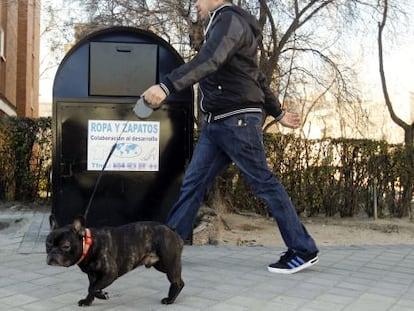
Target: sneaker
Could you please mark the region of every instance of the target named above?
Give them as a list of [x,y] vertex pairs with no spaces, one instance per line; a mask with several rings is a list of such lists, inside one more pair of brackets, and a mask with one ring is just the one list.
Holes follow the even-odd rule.
[[278,262],[268,265],[268,271],[273,273],[286,274],[292,274],[302,270],[310,267],[317,263],[319,259],[317,255],[317,252],[308,254],[297,252],[290,250],[286,251],[281,257]]

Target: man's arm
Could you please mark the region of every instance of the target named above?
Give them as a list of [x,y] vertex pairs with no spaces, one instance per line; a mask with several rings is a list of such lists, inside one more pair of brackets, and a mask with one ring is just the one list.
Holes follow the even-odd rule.
[[297,113],[288,112],[284,110],[282,110],[280,102],[277,98],[273,93],[270,88],[263,73],[261,71],[259,74],[258,81],[264,93],[265,97],[264,110],[265,108],[266,113],[274,117],[282,126],[287,127],[292,129],[296,129],[300,127],[301,123],[301,119]]
[[283,118],[285,112],[282,110],[281,105],[279,101],[273,93],[269,86],[268,85],[265,75],[261,72],[259,74],[258,81],[263,92],[265,96],[264,107],[265,112],[270,115],[272,116],[278,121]]
[[218,70],[237,50],[242,37],[240,34],[243,30],[243,26],[239,19],[230,14],[224,12],[218,17],[219,19],[209,35],[208,41],[202,47],[197,55],[190,61],[175,69],[163,79],[161,80],[159,85],[155,85],[146,90],[142,95],[150,103],[153,108],[158,107],[165,98],[171,93],[180,91],[190,86],[199,81],[208,75]]
[[217,71],[219,67],[223,65],[236,51],[242,36],[239,35],[243,31],[243,27],[239,19],[228,13],[224,12],[216,18],[219,19],[209,35],[208,39],[201,48],[198,54],[190,61],[175,69],[161,81],[168,89],[171,92],[181,91],[199,81],[208,75]]

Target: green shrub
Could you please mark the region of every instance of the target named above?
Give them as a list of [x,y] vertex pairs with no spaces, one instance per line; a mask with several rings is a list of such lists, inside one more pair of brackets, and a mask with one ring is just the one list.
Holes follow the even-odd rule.
[[[407,176],[409,162],[403,145],[390,145],[383,141],[375,141],[363,139],[335,139],[305,140],[292,135],[264,134],[264,140],[269,166],[275,175],[285,187],[299,213],[309,216],[317,215],[350,217],[364,211],[369,216],[373,215],[374,199],[377,204],[379,217],[390,216],[400,217],[409,215],[409,208],[398,199],[398,193],[402,192],[401,179],[406,178],[413,180],[414,176]],[[230,178],[233,182],[221,182],[213,188],[218,189],[225,198],[226,202],[231,202],[231,209],[238,211],[253,211],[264,215],[268,213],[265,204],[259,201],[242,179],[239,171],[231,166],[224,174],[225,178]]]
[[[349,217],[364,211],[368,216],[372,216],[374,203],[376,203],[379,217],[388,216],[400,217],[408,215],[409,209],[401,198],[406,191],[403,186],[407,180],[413,180],[410,156],[403,145],[391,145],[383,141],[375,141],[364,139],[336,139],[304,140],[293,135],[265,134],[264,141],[269,167],[285,187],[299,213],[309,216],[319,215]],[[34,200],[40,197],[47,197],[50,192],[51,151],[52,147],[51,118],[40,118],[36,119],[4,117],[0,119],[0,199],[13,200]],[[231,211],[250,211],[264,215],[268,214],[265,204],[250,191],[237,168],[232,164],[222,175],[217,178],[207,198],[207,203],[212,205],[218,200],[227,205]]]
[[0,198],[8,200],[17,200],[30,201],[48,193],[50,189],[49,180],[49,174],[51,163],[51,118],[41,118],[37,119],[29,118],[7,117],[2,117],[0,120]]

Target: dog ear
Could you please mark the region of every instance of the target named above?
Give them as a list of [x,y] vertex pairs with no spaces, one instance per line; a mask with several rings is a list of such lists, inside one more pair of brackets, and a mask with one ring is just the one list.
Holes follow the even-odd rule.
[[53,230],[59,227],[58,223],[54,214],[51,214],[49,217],[50,230]]
[[75,218],[73,222],[73,228],[74,232],[78,233],[82,235],[84,235],[85,220],[83,216],[79,216]]

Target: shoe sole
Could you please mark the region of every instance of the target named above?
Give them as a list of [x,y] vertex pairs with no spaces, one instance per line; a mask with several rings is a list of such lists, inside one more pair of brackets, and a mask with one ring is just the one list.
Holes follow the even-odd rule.
[[305,263],[304,264],[292,269],[280,269],[276,268],[268,267],[268,271],[272,273],[283,274],[292,274],[300,271],[310,267],[314,265],[319,262],[319,259],[317,255],[316,257]]

